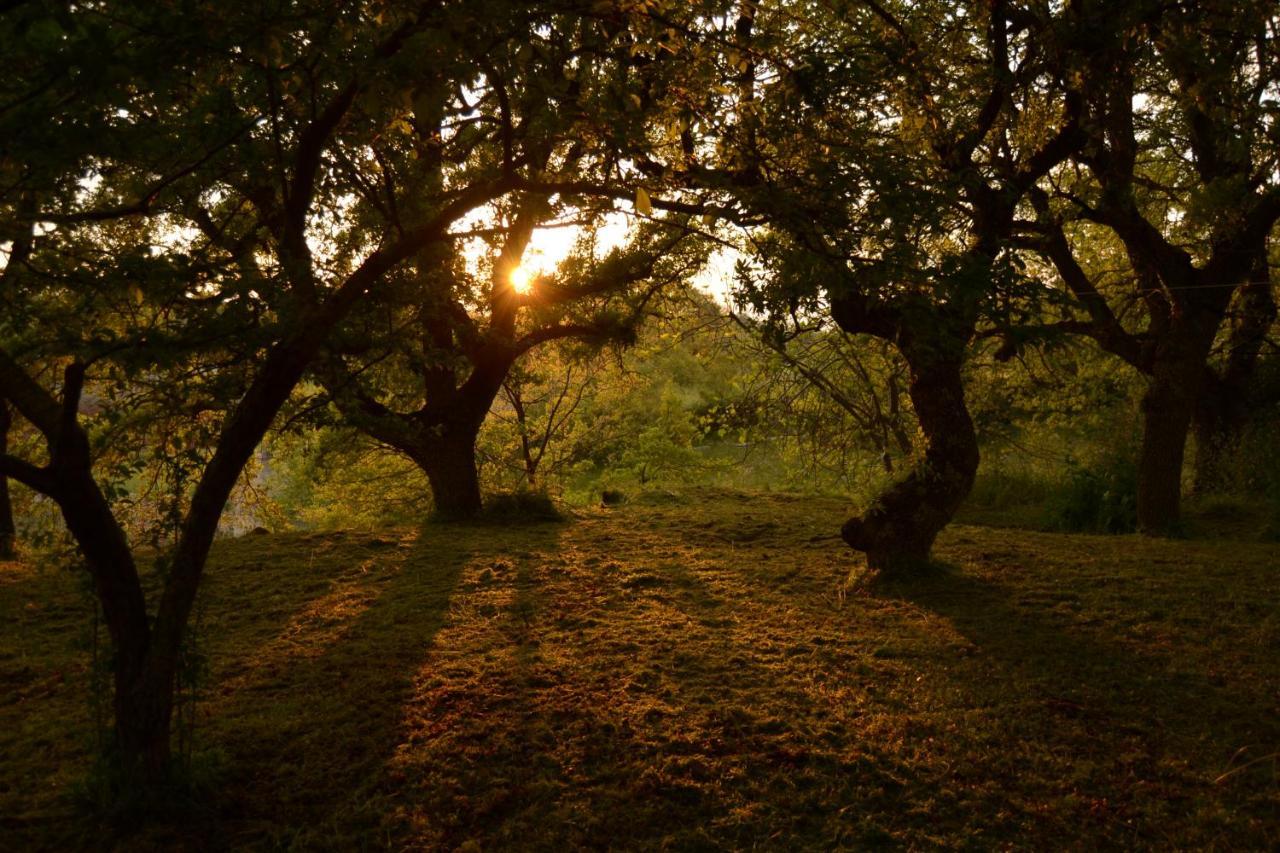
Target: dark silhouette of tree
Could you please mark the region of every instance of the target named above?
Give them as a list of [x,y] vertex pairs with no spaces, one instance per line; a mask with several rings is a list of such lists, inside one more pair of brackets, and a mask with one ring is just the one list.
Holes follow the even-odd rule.
[[[265,16],[255,4],[208,4],[179,9],[121,2],[105,12],[87,6],[57,12],[23,6],[3,19],[5,44],[23,46],[5,83],[5,102],[19,105],[4,115],[6,185],[2,212],[4,233],[13,237],[4,296],[12,309],[0,343],[0,395],[45,438],[45,458],[0,455],[0,473],[54,500],[85,558],[114,648],[114,739],[124,778],[156,783],[168,778],[174,685],[187,625],[223,508],[250,458],[335,328],[359,303],[380,298],[402,264],[452,240],[448,230],[463,216],[514,189],[527,163],[509,156],[510,132],[520,117],[507,112],[477,115],[467,91],[480,83],[486,58],[541,25],[538,11],[501,3],[443,8],[430,4],[381,10],[305,8]],[[94,424],[121,413],[110,405],[86,423],[80,407],[86,385],[129,374],[188,385],[212,422],[206,441],[190,449],[192,471],[171,544],[160,559],[161,589],[149,608],[138,560],[95,465]],[[373,235],[342,220],[343,206],[354,190],[353,162],[363,183],[382,183],[383,173],[366,155],[369,139],[414,135],[413,120],[439,121],[441,113],[462,130],[443,146],[459,156],[445,181],[435,186],[383,185],[387,203],[413,213],[392,233]],[[188,229],[174,245],[174,228]]]
[[[1185,446],[1193,422],[1198,429],[1198,467],[1207,475],[1214,456],[1237,434],[1246,416],[1247,389],[1276,310],[1267,261],[1267,239],[1280,213],[1280,186],[1275,179],[1279,140],[1273,118],[1277,65],[1274,43],[1277,20],[1273,3],[1205,3],[1183,6],[1148,3],[1129,4],[1120,12],[1109,5],[1081,5],[1094,37],[1073,47],[1063,60],[1079,70],[1079,88],[1086,107],[1086,142],[1074,156],[1080,169],[1060,175],[1052,191],[1035,196],[1038,218],[1027,241],[1052,262],[1087,320],[1067,321],[1062,327],[1084,332],[1144,375],[1143,430],[1139,470],[1138,521],[1143,532],[1159,535],[1178,530]],[[1105,239],[1114,240],[1127,271],[1120,282],[1108,280],[1080,254],[1085,241]],[[1144,319],[1140,329],[1122,316],[1122,306],[1139,305]],[[1225,354],[1215,366],[1211,357],[1219,340]],[[1233,313],[1231,327],[1220,342],[1225,320]]]
[[356,337],[363,352],[359,361],[330,359],[327,385],[347,421],[412,460],[429,478],[437,515],[454,519],[474,516],[483,507],[476,461],[476,441],[481,427],[517,360],[534,347],[563,339],[595,344],[631,341],[650,301],[660,288],[676,285],[696,270],[701,256],[684,248],[688,232],[678,226],[644,228],[632,246],[615,249],[601,260],[581,259],[565,264],[561,275],[541,276],[523,294],[512,285],[511,272],[518,266],[536,222],[535,213],[546,202],[526,199],[503,234],[499,248],[482,281],[475,281],[455,253],[445,251],[420,262],[409,285],[396,288],[404,302],[387,306],[375,316],[363,317]]

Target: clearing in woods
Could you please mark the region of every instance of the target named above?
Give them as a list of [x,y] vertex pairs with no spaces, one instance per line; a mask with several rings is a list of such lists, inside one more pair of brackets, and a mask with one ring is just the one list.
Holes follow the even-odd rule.
[[[245,537],[216,547],[196,635],[210,659],[196,715],[197,766],[217,765],[215,796],[194,820],[152,827],[122,847],[343,849],[652,847],[697,848],[1160,846],[1266,848],[1280,841],[1280,549],[1278,545],[1075,536],[972,526],[952,526],[937,549],[947,568],[925,581],[863,588],[846,583],[856,557],[834,535],[846,509],[838,500],[696,490],[578,514],[568,523],[508,527],[428,525],[425,529]],[[92,755],[88,597],[68,571],[8,563],[0,577],[0,829],[6,849],[100,846],[105,838],[76,809],[73,793]]]

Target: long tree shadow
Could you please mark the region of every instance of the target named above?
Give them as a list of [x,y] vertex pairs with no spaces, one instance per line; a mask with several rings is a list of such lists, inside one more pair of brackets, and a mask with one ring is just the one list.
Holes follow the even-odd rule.
[[1226,706],[1237,709],[1266,704],[1266,696],[1229,688],[1208,674],[1196,672],[1167,655],[1142,652],[1109,633],[1107,625],[1085,624],[1050,610],[1015,601],[1012,589],[951,567],[919,580],[879,585],[880,594],[901,599],[945,617],[986,656],[998,662],[1004,671],[1046,691],[1047,696],[1069,702],[1100,702],[1099,710],[1121,715],[1129,711],[1145,722],[1156,716],[1162,726],[1191,733],[1204,732],[1219,722],[1205,711]]
[[[216,695],[209,703],[205,740],[226,753],[225,793],[217,831],[200,846],[260,846],[313,849],[345,846],[357,831],[373,847],[388,803],[383,768],[400,741],[404,704],[412,693],[413,681],[446,619],[467,565],[503,554],[518,542],[514,536],[481,526],[428,524],[403,554],[377,547],[368,566],[357,565],[328,583],[328,592],[304,603],[276,636],[233,665],[211,686]],[[552,546],[560,532],[552,526],[520,528],[518,547]]]
[[[1264,684],[1232,684],[1162,650],[1140,648],[1099,619],[1078,619],[1027,600],[1017,600],[1013,589],[945,565],[938,573],[910,581],[879,584],[875,592],[944,617],[973,647],[950,662],[944,675],[961,691],[960,704],[981,709],[1000,724],[992,737],[1025,764],[1056,763],[1063,775],[1060,789],[1040,791],[1044,797],[1071,795],[1091,805],[1087,818],[1103,823],[1110,837],[1123,843],[1150,842],[1161,830],[1152,803],[1163,809],[1158,794],[1172,780],[1217,799],[1215,780],[1243,747],[1280,741],[1280,723],[1274,716],[1275,698]],[[1241,777],[1234,806],[1242,819],[1266,820],[1275,805],[1265,791],[1247,789],[1255,778]]]
[[[876,838],[876,822],[893,812],[902,795],[899,762],[871,741],[852,743],[842,719],[803,720],[821,688],[813,674],[825,657],[792,674],[811,647],[790,648],[782,636],[792,626],[768,625],[773,607],[753,604],[741,623],[734,617],[750,585],[716,590],[702,571],[683,562],[690,552],[679,537],[642,537],[620,545],[614,529],[581,533],[589,548],[564,562],[521,563],[505,578],[503,606],[487,626],[449,633],[448,652],[468,655],[440,678],[428,678],[413,705],[417,718],[393,769],[417,795],[400,827],[408,846],[548,849],[609,847],[707,849],[750,847],[777,833],[803,844],[855,843]],[[877,814],[874,820],[840,816],[855,801]],[[608,559],[592,552],[602,539],[591,532],[610,535]]]

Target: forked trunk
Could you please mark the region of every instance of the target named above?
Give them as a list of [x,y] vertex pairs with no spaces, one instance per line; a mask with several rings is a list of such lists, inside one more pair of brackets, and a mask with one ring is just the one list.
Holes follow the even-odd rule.
[[902,575],[918,571],[928,565],[931,548],[939,532],[949,523],[972,488],[979,462],[979,451],[975,430],[966,406],[961,375],[962,358],[942,359],[904,349],[910,368],[909,392],[920,426],[925,451],[923,461],[910,474],[887,489],[863,516],[851,519],[843,526],[842,536],[850,546],[866,554],[868,567],[887,575]]

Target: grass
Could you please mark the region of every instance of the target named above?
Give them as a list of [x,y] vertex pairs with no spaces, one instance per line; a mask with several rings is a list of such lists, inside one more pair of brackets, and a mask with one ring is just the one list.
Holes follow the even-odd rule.
[[1153,541],[956,525],[944,534],[937,553],[948,569],[920,582],[864,588],[846,583],[858,562],[835,535],[845,510],[837,500],[701,491],[582,512],[570,523],[503,527],[430,524],[421,530],[259,536],[219,544],[202,598],[201,630],[213,664],[197,716],[197,738],[224,766],[218,797],[200,820],[115,837],[73,808],[69,793],[89,765],[92,725],[87,696],[89,604],[67,572],[12,563],[0,571],[0,847],[7,849],[475,849],[656,848],[697,849],[1162,847],[1267,849],[1280,842],[1280,546],[1226,541]]

